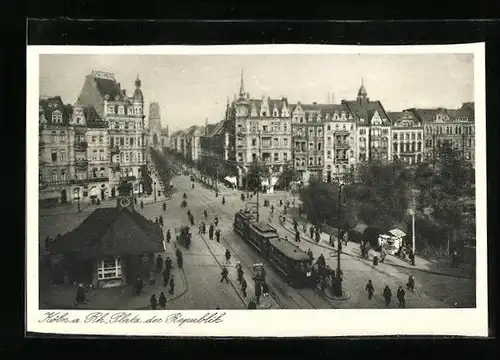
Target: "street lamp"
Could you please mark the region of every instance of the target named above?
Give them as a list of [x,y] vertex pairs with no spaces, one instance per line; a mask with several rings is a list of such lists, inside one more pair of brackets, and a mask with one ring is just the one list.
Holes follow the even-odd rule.
[[80,203],[80,199],[79,188],[75,188],[77,189],[74,189],[74,195],[73,193],[74,200],[78,201],[77,202],[77,205],[78,213],[82,212],[81,211]]
[[337,261],[336,278],[335,285],[333,289],[335,297],[341,297],[343,292],[342,289],[341,263],[341,252],[343,235],[344,235],[341,225],[341,213],[342,209],[341,198],[342,190],[345,184],[341,181],[339,181],[338,188],[338,219],[337,223],[338,229],[338,236]]
[[156,181],[154,181],[153,186],[154,197],[154,201],[155,203],[157,199],[156,186]]

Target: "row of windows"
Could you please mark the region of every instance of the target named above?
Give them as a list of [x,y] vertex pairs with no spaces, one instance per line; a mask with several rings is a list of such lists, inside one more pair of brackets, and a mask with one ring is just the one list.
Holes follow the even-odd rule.
[[118,162],[122,163],[127,162],[131,162],[135,163],[136,162],[142,162],[142,153],[140,152],[122,152],[118,155],[113,156],[113,162]]
[[460,135],[472,135],[473,133],[473,126],[467,125],[468,126],[454,125],[456,126],[450,125],[446,125],[440,126],[442,125],[438,126],[426,126],[425,129],[425,133],[428,134],[433,134]]
[[[275,151],[272,158],[274,162],[278,162],[282,160],[283,162],[287,162],[289,158],[289,156],[287,152],[282,153],[276,152]],[[239,162],[243,162],[245,161],[244,157],[244,153],[238,151],[237,156],[237,161]],[[264,156],[266,154],[263,154],[263,157],[264,162],[269,161],[270,161],[271,157],[269,153],[269,156]],[[252,161],[254,161],[258,158],[256,153],[252,153],[251,157]]]
[[[322,166],[323,164],[323,157],[309,157],[307,163],[308,166]],[[295,158],[295,166],[300,167],[302,167],[306,166],[306,158]]]
[[393,151],[394,153],[401,152],[418,152],[422,151],[422,144],[420,141],[416,143],[415,142],[407,143],[393,143]]
[[421,140],[422,138],[422,133],[420,132],[414,133],[416,132],[394,132],[393,135],[393,140],[414,140],[416,139]]
[[[271,142],[271,139],[262,139],[261,143],[262,147],[271,147],[271,145],[274,147],[279,147],[279,138],[273,138]],[[251,146],[254,147],[258,146],[258,139],[256,138],[252,138],[251,141]],[[287,147],[289,146],[289,142],[288,138],[284,138],[282,139],[283,147]],[[238,146],[242,146],[244,145],[244,141],[241,137],[237,139],[237,144]]]
[[[84,180],[90,178],[106,177],[106,168],[102,167],[100,168],[93,168],[88,174],[85,170],[75,171],[75,180]],[[59,181],[64,181],[68,180],[68,174],[67,169],[54,169],[49,172],[50,180],[54,182]],[[39,172],[39,181],[42,182],[44,181],[44,177],[42,173],[43,172]]]
[[[109,104],[106,108],[106,110],[107,114],[111,115],[116,114],[121,115],[125,115],[125,106],[117,106]],[[142,107],[140,106],[136,106],[132,107],[127,107],[127,115],[133,116],[136,115],[142,115]]]
[[118,146],[138,146],[138,147],[142,146],[143,142],[141,137],[125,137],[113,136],[115,137],[110,137],[110,145],[111,147]]
[[142,122],[140,121],[110,121],[110,129],[117,130],[131,130],[142,129]]
[[[465,139],[465,142],[460,141],[462,140],[457,139],[450,142],[450,140],[445,140],[437,139],[436,142],[437,147],[441,147],[442,146],[446,143],[450,143],[453,149],[454,148],[460,148],[464,146],[464,145],[469,148],[473,148],[473,142],[471,138],[467,138],[469,139]],[[432,148],[433,146],[433,140],[428,138],[425,142],[426,149],[427,148]]]
[[340,114],[336,112],[332,114],[328,113],[324,114],[324,116],[320,113],[306,113],[301,116],[299,111],[297,111],[293,116],[293,120],[302,123],[305,121],[307,122],[312,120],[321,121],[322,119],[331,120],[331,119],[336,120],[343,120],[352,119],[352,117],[347,115],[346,112],[341,112]]

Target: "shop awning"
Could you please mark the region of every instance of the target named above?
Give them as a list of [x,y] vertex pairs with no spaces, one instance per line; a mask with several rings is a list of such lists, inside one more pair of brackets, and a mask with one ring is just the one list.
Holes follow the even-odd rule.
[[238,184],[237,183],[237,178],[233,176],[234,177],[228,176],[227,176],[223,179],[230,183],[234,185]]

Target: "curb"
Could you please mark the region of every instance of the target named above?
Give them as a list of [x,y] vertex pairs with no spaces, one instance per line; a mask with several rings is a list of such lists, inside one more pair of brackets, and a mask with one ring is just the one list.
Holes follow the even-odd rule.
[[[423,272],[431,274],[444,276],[456,278],[469,279],[474,279],[474,277],[472,276],[453,274],[423,269],[415,267],[411,267],[403,265],[391,263],[386,265],[390,265],[396,267]],[[334,248],[321,244],[312,241],[302,236],[301,232],[301,239],[307,242],[323,248],[328,250],[337,252],[338,250]],[[281,225],[284,229],[293,235],[295,235],[293,231],[283,224]],[[342,254],[358,259],[356,255],[351,254],[341,251],[341,255]]]

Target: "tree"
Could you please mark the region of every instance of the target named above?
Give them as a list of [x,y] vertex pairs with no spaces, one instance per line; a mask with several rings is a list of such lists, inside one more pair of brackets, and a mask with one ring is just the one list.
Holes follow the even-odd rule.
[[275,188],[284,189],[290,189],[290,183],[296,181],[300,181],[301,177],[300,173],[293,168],[290,164],[286,164],[283,169],[283,170],[280,175],[278,183],[279,185]]
[[249,190],[253,191],[260,190],[261,186],[262,179],[269,176],[269,171],[268,167],[264,165],[257,161],[253,161],[250,165],[244,177],[243,182],[247,188]]
[[313,179],[305,189],[301,192],[300,197],[302,201],[304,211],[311,222],[316,225],[320,225],[325,222],[328,224],[333,225],[338,223],[338,212],[339,208],[338,203],[338,185],[333,183],[327,183],[314,179]]

